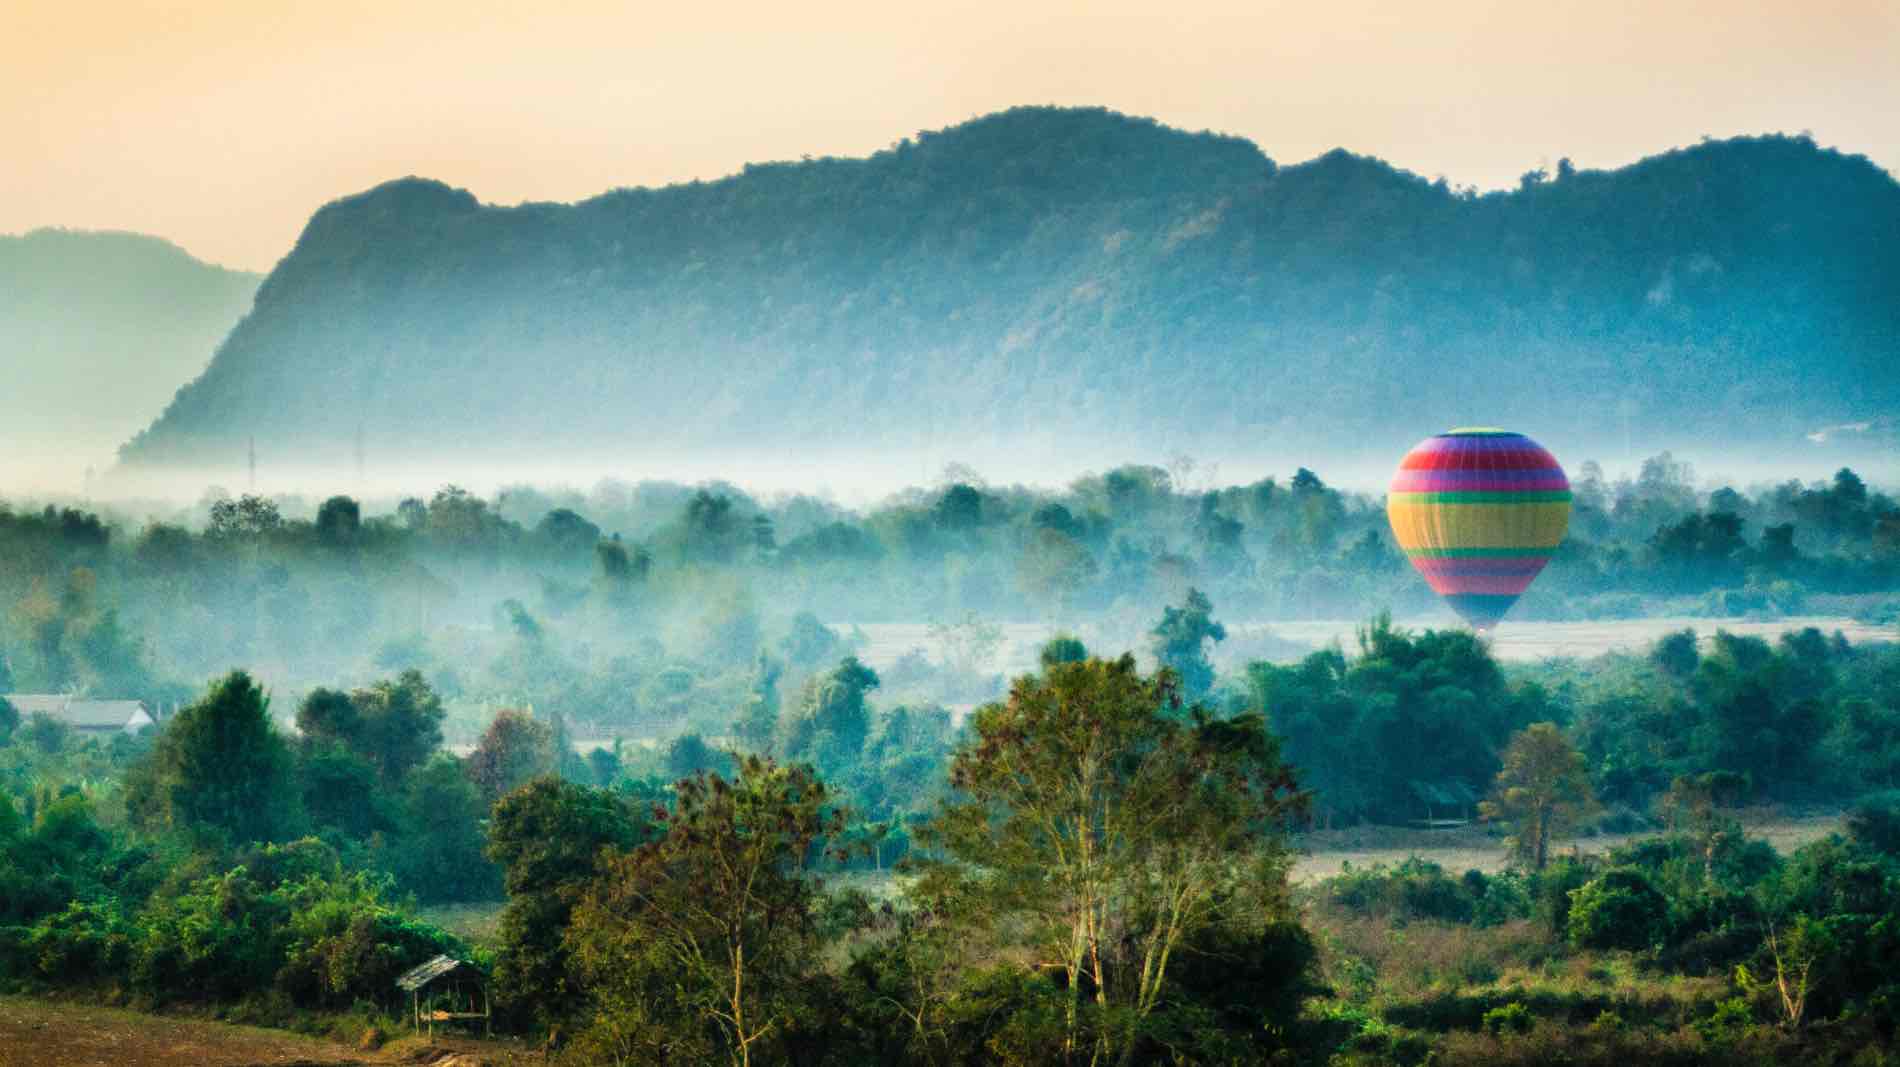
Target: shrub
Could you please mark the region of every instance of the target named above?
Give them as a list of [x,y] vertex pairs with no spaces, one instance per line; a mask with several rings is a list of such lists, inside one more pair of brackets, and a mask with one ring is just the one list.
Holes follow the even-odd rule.
[[1590,948],[1639,950],[1649,948],[1662,939],[1667,927],[1668,901],[1638,870],[1619,868],[1610,871],[1570,893],[1571,903],[1566,924],[1569,940],[1577,946]]
[[1522,1003],[1514,1002],[1484,1012],[1481,1025],[1486,1033],[1499,1034],[1508,1032],[1523,1033],[1529,1031],[1534,1021],[1532,1014]]
[[1729,1044],[1745,1034],[1754,1024],[1753,1014],[1746,1000],[1738,996],[1717,1002],[1711,1015],[1697,1020],[1694,1024],[1695,1029],[1709,1044]]
[[1341,874],[1325,882],[1326,897],[1339,908],[1364,917],[1390,917],[1401,920],[1433,920],[1467,924],[1475,918],[1477,899],[1487,890],[1485,876],[1473,871],[1462,880],[1451,878],[1440,865],[1414,856],[1389,869],[1380,864],[1356,870],[1348,865]]

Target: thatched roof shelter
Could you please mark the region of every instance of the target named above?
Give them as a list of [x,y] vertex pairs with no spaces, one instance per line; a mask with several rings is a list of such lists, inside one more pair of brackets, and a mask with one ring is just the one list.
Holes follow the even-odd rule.
[[410,993],[412,998],[412,1018],[417,1031],[421,1032],[425,1025],[432,1036],[436,1022],[448,1023],[455,1022],[470,1023],[480,1019],[484,1032],[489,1031],[491,1007],[487,991],[487,974],[474,963],[446,955],[439,955],[397,977],[396,984],[399,990]]

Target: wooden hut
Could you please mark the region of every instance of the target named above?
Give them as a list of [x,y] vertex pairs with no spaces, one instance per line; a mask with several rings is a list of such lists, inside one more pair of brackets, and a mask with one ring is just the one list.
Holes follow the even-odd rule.
[[396,984],[401,991],[410,993],[412,998],[412,1019],[417,1033],[426,1030],[432,1037],[436,1023],[461,1023],[472,1026],[479,1019],[484,1034],[490,1033],[491,1011],[486,974],[473,963],[446,955],[439,955],[399,976]]

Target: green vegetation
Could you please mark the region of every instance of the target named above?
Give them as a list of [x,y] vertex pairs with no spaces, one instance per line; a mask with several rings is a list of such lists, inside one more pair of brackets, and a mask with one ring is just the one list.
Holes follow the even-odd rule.
[[[1373,612],[1348,647],[1295,650],[1265,642],[1223,604],[1272,596],[1358,607],[1402,585],[1371,505],[1302,472],[1290,481],[1184,495],[1166,473],[1132,468],[1049,493],[954,483],[855,515],[804,497],[761,503],[729,490],[648,486],[589,499],[513,489],[492,503],[452,488],[384,513],[335,497],[302,516],[295,501],[211,497],[194,526],[161,518],[137,527],[76,510],[0,511],[0,660],[13,692],[81,689],[147,698],[163,722],[137,736],[0,710],[0,989],[237,1012],[251,1018],[392,1020],[394,975],[443,951],[471,957],[492,976],[498,1025],[573,1062],[1137,1064],[1710,1061],[1761,1063],[1891,1056],[1900,891],[1900,646],[1796,628],[1775,639],[1678,631],[1637,652],[1509,665],[1466,630],[1409,629]],[[1763,583],[1876,613],[1891,595],[1893,502],[1845,471],[1828,483],[1694,496],[1661,460],[1645,479],[1580,493],[1579,535],[1546,577],[1597,598],[1717,608]],[[1474,821],[1490,825],[1507,870],[1458,874],[1421,859],[1295,886],[1291,859],[1308,827]],[[1738,812],[1759,805],[1852,812],[1846,833],[1782,854],[1743,831]],[[1794,531],[1730,545],[1729,570],[1680,568],[1667,533],[1713,514]],[[998,678],[1005,629],[976,606],[1042,605],[1076,619],[1007,683]],[[853,626],[824,622],[862,609],[871,620],[927,609],[917,651],[874,661]],[[1094,562],[1046,583],[1050,530]],[[472,943],[418,916],[486,913]],[[1599,831],[1635,834],[1597,857],[1567,847]]]
[[[904,138],[868,158],[759,164],[725,180],[610,192],[580,203],[485,207],[470,193],[416,178],[386,184],[319,209],[208,368],[121,455],[139,472],[236,470],[252,437],[267,470],[350,471],[359,438],[375,466],[393,455],[459,472],[507,463],[607,469],[626,453],[777,467],[789,447],[808,461],[894,457],[899,470],[955,441],[996,465],[1059,442],[1070,455],[1097,453],[1129,440],[1163,441],[1226,463],[1315,454],[1383,464],[1433,429],[1468,420],[1474,383],[1501,421],[1592,452],[1622,447],[1622,413],[1659,446],[1785,455],[1821,428],[1873,421],[1827,446],[1834,461],[1888,460],[1900,390],[1893,359],[1900,184],[1873,163],[1783,135],[1704,142],[1611,171],[1532,171],[1517,190],[1482,195],[1343,151],[1282,167],[1243,139],[1179,131],[1103,110],[1030,107]],[[1052,598],[1088,570],[1066,541],[1039,534],[1032,582]],[[1721,520],[1686,540],[1719,543]],[[836,532],[827,551],[861,549]],[[945,526],[982,513],[944,511]]]

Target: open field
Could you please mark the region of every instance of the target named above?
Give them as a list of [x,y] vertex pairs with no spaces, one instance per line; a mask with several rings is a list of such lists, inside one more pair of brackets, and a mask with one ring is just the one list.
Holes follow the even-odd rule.
[[358,1051],[339,1044],[282,1031],[199,1020],[158,1016],[123,1010],[9,996],[0,998],[0,1067],[139,1067],[186,1064],[196,1067],[248,1067],[252,1065],[299,1065],[306,1067],[368,1063]]
[[[1659,616],[1635,619],[1566,622],[1506,621],[1488,639],[1495,657],[1505,661],[1536,661],[1554,657],[1585,658],[1610,652],[1641,650],[1668,633],[1687,628],[1695,630],[1706,646],[1718,629],[1735,634],[1776,640],[1781,634],[1813,627],[1830,634],[1838,630],[1854,644],[1898,640],[1900,633],[1893,627],[1863,623],[1847,617],[1793,616],[1771,621],[1725,618]],[[1243,624],[1230,628],[1240,638],[1252,633],[1255,626],[1265,627],[1280,638],[1318,647],[1336,639],[1350,650],[1358,622],[1334,620],[1325,621]],[[1457,625],[1449,619],[1399,620],[1408,627]]]
[[[1556,622],[1507,620],[1488,639],[1495,656],[1504,661],[1533,662],[1554,657],[1588,658],[1609,652],[1641,650],[1671,631],[1695,629],[1706,644],[1718,629],[1772,640],[1784,633],[1814,627],[1830,634],[1838,630],[1855,644],[1900,640],[1900,629],[1859,622],[1846,616],[1793,616],[1773,621],[1683,616],[1660,616],[1634,619]],[[1335,641],[1350,650],[1361,620],[1230,621],[1227,641],[1214,647],[1212,659],[1222,672],[1233,672],[1254,658],[1285,662]],[[1119,627],[1101,623],[1066,628],[1050,622],[1011,622],[998,624],[1002,640],[987,669],[1010,677],[1035,669],[1040,646],[1060,630],[1072,630],[1096,651],[1146,648],[1145,625],[1131,619]],[[914,648],[935,659],[942,655],[928,622],[830,624],[845,634],[860,632],[866,641],[856,652],[872,669],[885,670]],[[1463,625],[1448,615],[1395,620],[1405,628],[1440,628]]]
[[[1292,875],[1294,882],[1310,882],[1339,874],[1347,862],[1358,868],[1379,864],[1392,866],[1414,856],[1436,863],[1456,874],[1473,868],[1492,874],[1506,866],[1503,836],[1476,825],[1448,830],[1424,830],[1370,826],[1310,833],[1301,842],[1304,852],[1296,863]],[[1789,817],[1763,812],[1747,815],[1743,820],[1749,834],[1767,840],[1777,851],[1784,854],[1842,829],[1842,814]],[[1599,854],[1641,838],[1656,836],[1661,830],[1631,834],[1606,834],[1572,839],[1552,844],[1552,855]]]

